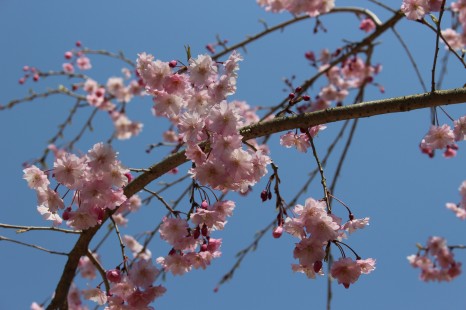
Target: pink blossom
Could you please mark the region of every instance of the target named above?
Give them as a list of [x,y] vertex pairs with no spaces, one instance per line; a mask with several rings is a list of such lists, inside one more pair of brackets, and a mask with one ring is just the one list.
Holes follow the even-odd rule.
[[299,260],[299,264],[309,266],[318,261],[323,260],[325,253],[323,248],[323,244],[322,240],[312,237],[310,238],[304,238],[298,243],[297,243],[293,252],[293,257]]
[[423,18],[425,14],[429,12],[429,6],[427,0],[403,0],[403,2],[401,6],[401,11],[405,14],[408,19],[413,20],[418,20]]
[[[316,275],[316,273],[314,270],[313,265],[307,266],[302,265],[298,264],[292,264],[292,268],[293,272],[298,272],[303,273],[308,277],[306,278],[315,279]],[[320,270],[320,274],[323,274],[322,271],[323,270]]]
[[421,148],[438,149],[442,149],[451,144],[455,143],[455,136],[449,125],[443,124],[445,125],[439,126],[441,127],[432,125],[429,131],[425,136],[421,143]]
[[282,135],[280,138],[280,144],[288,148],[292,147],[292,146],[296,147],[297,150],[301,152],[307,152],[307,150],[310,146],[310,143],[308,138],[306,134],[296,134],[290,131],[286,134]]
[[80,230],[84,230],[94,226],[101,222],[97,213],[95,209],[91,207],[87,207],[85,208],[78,208],[78,210],[69,212],[69,218],[67,222],[67,225],[75,229]]
[[312,237],[319,240],[323,242],[336,239],[338,236],[338,231],[340,227],[337,223],[334,222],[332,217],[325,215],[327,214],[323,214],[318,218],[314,219],[305,226],[308,233],[310,233]]
[[368,18],[366,18],[361,21],[359,28],[367,33],[373,31],[376,27],[376,26],[372,19]]
[[37,303],[35,302],[33,302],[30,307],[30,310],[43,310],[46,308],[44,308]]
[[177,253],[172,254],[165,257],[159,257],[156,261],[163,267],[166,272],[172,272],[173,275],[182,275],[187,272],[190,271],[191,267],[191,263],[188,258],[187,260],[184,255],[181,255]]
[[37,210],[41,215],[44,220],[52,221],[53,226],[56,227],[61,225],[63,220],[62,219],[59,215],[59,214],[55,212],[51,212],[49,208],[43,205],[41,205],[37,207]]
[[92,68],[92,66],[89,58],[85,56],[81,56],[76,59],[76,63],[79,69],[82,70],[88,70]]
[[37,193],[38,205],[46,207],[51,213],[54,213],[58,211],[58,209],[64,209],[64,203],[62,199],[60,197],[57,192],[49,188],[45,189],[45,190],[40,188],[35,192]]
[[183,98],[179,96],[174,94],[170,94],[159,90],[154,98],[154,104],[155,102],[154,109],[155,115],[160,116],[165,116],[169,118],[177,116],[180,112],[182,107],[184,104]]
[[230,135],[237,135],[238,133],[237,128],[241,127],[240,117],[234,106],[234,105],[229,104],[225,101],[222,101],[219,105],[215,106],[210,112],[208,119],[207,128],[213,132],[227,136]]
[[272,234],[274,238],[280,238],[282,236],[283,232],[283,228],[282,226],[278,226],[273,230]]
[[343,229],[348,231],[350,234],[354,232],[354,231],[358,229],[362,229],[368,225],[369,225],[369,219],[367,216],[366,218],[360,219],[354,219],[347,222],[343,227]]
[[163,83],[166,77],[168,77],[171,73],[171,69],[168,63],[158,60],[154,61],[154,56],[143,53],[138,55],[137,66],[137,70],[139,74],[144,81],[148,90],[151,91],[159,91],[163,90]]
[[125,114],[114,111],[112,111],[111,115],[114,123],[115,129],[115,135],[117,139],[123,140],[128,139],[139,134],[142,130],[143,124],[139,122],[134,122],[129,119]]
[[80,158],[73,154],[63,152],[55,159],[54,166],[54,175],[56,180],[67,187],[71,189],[75,189],[79,187],[81,179],[82,179],[87,168],[86,162],[86,158]]
[[122,279],[121,271],[118,269],[110,269],[112,270],[107,270],[106,274],[106,278],[111,282],[115,283],[119,283]]
[[[443,37],[450,47],[455,50],[461,50],[464,46],[461,35],[454,30],[450,28],[441,31],[441,33]],[[448,46],[445,46],[446,49],[448,49]]]
[[161,238],[165,240],[172,245],[176,244],[178,240],[183,238],[188,235],[188,229],[189,225],[185,219],[177,218],[170,218],[164,217],[161,225],[159,230]]
[[454,212],[457,217],[463,220],[465,220],[466,218],[466,210],[464,207],[460,207],[457,205],[453,203],[447,203],[446,206],[446,208]]
[[109,171],[114,163],[116,158],[117,153],[114,151],[110,145],[102,143],[98,143],[93,146],[93,148],[88,151],[87,155],[89,159],[88,163],[89,167],[90,167],[96,171]]
[[466,139],[466,116],[463,116],[459,118],[460,119],[454,121],[454,128],[453,132],[455,137],[455,141],[461,141]]
[[306,235],[306,233],[304,229],[304,224],[301,218],[291,218],[287,217],[285,220],[285,223],[283,227],[286,232],[300,239],[304,238]]
[[190,81],[196,85],[201,87],[205,85],[209,85],[214,80],[217,73],[217,67],[209,55],[199,55],[196,59],[192,58],[189,61],[188,71],[190,74]]
[[135,263],[133,263],[132,267],[129,272],[129,280],[136,286],[143,288],[147,288],[152,285],[156,278],[159,272],[159,270],[153,265],[151,260],[138,259]]
[[135,239],[132,236],[128,235],[123,235],[123,240],[126,246],[132,251],[133,257],[145,260],[150,260],[152,256],[152,254],[150,250],[146,248],[145,248]]
[[368,274],[375,270],[375,264],[376,260],[372,258],[369,258],[364,260],[360,259],[356,261],[359,266],[360,266],[362,275],[363,274]]
[[178,124],[177,124],[179,132],[183,139],[183,141],[189,144],[195,144],[207,138],[207,135],[203,132],[204,128],[204,121],[197,112],[192,113],[186,112],[180,115]]
[[195,212],[191,214],[190,220],[191,220],[193,224],[197,226],[198,225],[200,226],[205,225],[209,228],[211,229],[222,230],[224,227],[225,222],[223,217],[218,213],[214,211],[208,210],[201,208],[197,208]]
[[332,264],[330,272],[332,277],[336,278],[339,284],[343,284],[344,288],[349,288],[350,284],[354,284],[358,279],[362,272],[361,266],[355,261],[350,258],[341,258]]
[[[80,273],[83,278],[86,278],[91,280],[95,278],[96,276],[96,269],[92,261],[86,256],[84,256],[80,258],[78,266]],[[98,254],[94,253],[92,254],[96,260],[99,260]]]
[[95,92],[96,91],[98,87],[98,83],[94,80],[89,78],[84,82],[83,90],[90,94]]
[[441,0],[426,0],[428,1],[429,11],[434,12],[439,12],[441,8],[441,6],[443,1]]
[[197,165],[199,166],[205,163],[207,159],[207,156],[197,144],[193,145],[191,145],[187,147],[185,155],[186,157]]
[[46,190],[50,182],[47,177],[47,176],[44,172],[34,165],[31,166],[23,170],[24,174],[23,177],[27,182],[29,187],[36,190],[41,189]]
[[88,300],[94,301],[95,302],[99,305],[101,306],[107,303],[107,294],[99,288],[90,288],[92,289],[83,290],[83,297]]
[[64,72],[70,74],[74,73],[74,66],[70,63],[63,63],[62,67]]

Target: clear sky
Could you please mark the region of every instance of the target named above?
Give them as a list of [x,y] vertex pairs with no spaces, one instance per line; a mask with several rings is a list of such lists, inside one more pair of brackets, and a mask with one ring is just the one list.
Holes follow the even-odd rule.
[[[466,159],[463,142],[456,158],[445,159],[439,154],[432,160],[419,152],[418,143],[429,128],[429,110],[361,119],[334,194],[349,205],[357,217],[371,217],[370,226],[350,237],[349,243],[363,256],[377,259],[377,269],[347,289],[334,283],[333,309],[464,309],[464,274],[450,283],[423,283],[418,280],[419,272],[409,266],[405,256],[415,253],[417,242],[424,243],[430,235],[444,236],[452,245],[465,243],[464,224],[445,208],[445,203],[459,201],[458,187],[465,178],[464,169]],[[24,86],[17,85],[24,65],[36,66],[42,70],[60,70],[64,52],[73,48],[75,41],[80,40],[86,47],[124,53],[129,58],[135,60],[139,52],[151,53],[162,60],[185,59],[184,46],[190,44],[193,56],[205,52],[204,46],[215,41],[216,34],[233,44],[264,29],[260,18],[270,26],[290,18],[290,14],[271,14],[258,7],[254,0],[154,1],[64,1],[2,0],[0,4],[0,86],[0,103],[26,96],[30,88],[39,93],[66,81],[54,78],[35,84],[31,80]],[[237,209],[224,230],[214,236],[223,238],[222,256],[205,271],[196,271],[181,277],[168,276],[163,284],[168,292],[154,304],[157,309],[284,309],[324,309],[326,297],[326,277],[312,280],[291,271],[295,239],[286,236],[275,241],[268,232],[256,250],[243,261],[233,279],[214,293],[213,288],[235,262],[235,254],[251,242],[255,234],[276,217],[273,202],[261,203],[259,195],[267,182],[265,177],[247,197],[230,196],[237,201]],[[285,97],[283,78],[296,75],[297,84],[315,73],[303,56],[307,50],[336,49],[344,40],[357,41],[364,37],[356,17],[340,14],[321,18],[328,33],[313,34],[314,21],[307,20],[249,45],[240,66],[237,94],[232,99],[246,100],[250,105],[275,105]],[[57,96],[18,105],[15,109],[0,112],[1,166],[0,193],[2,197],[0,223],[45,226],[36,210],[36,198],[22,178],[22,163],[39,156],[74,103],[69,98]],[[63,258],[2,241],[0,248],[2,275],[0,282],[0,309],[27,309],[33,301],[41,303],[52,294],[65,262]],[[368,87],[366,100],[419,93],[422,89],[399,43],[390,31],[381,38],[373,59],[384,66],[376,81],[386,87],[383,95],[374,87]],[[167,128],[167,121],[152,117],[150,97],[133,101],[128,107],[129,116],[146,123],[142,134],[132,140],[114,143],[123,163],[130,167],[146,167],[166,155],[167,149],[158,149],[149,155],[144,152],[148,144],[159,142],[161,132]],[[271,156],[279,167],[284,198],[291,201],[316,163],[312,156],[280,147],[278,135],[270,140]],[[396,27],[411,48],[425,80],[429,86],[434,46],[434,34],[414,22],[403,21]],[[0,235],[62,251],[71,250],[75,237],[47,232],[30,232],[19,235],[1,228]],[[151,203],[131,218],[123,233],[134,234],[152,229],[158,224],[164,211],[158,203]],[[108,77],[120,75],[123,63],[92,55],[93,70],[85,73],[104,83]],[[77,146],[85,152],[95,143],[106,140],[111,134],[111,124],[105,115],[96,120],[94,133],[87,133]],[[112,236],[102,252],[102,261],[107,269],[119,263],[117,236]],[[460,87],[464,82],[464,71],[452,58],[448,78],[442,83],[444,88]],[[342,124],[331,124],[316,140],[317,147],[323,155]],[[69,138],[78,132],[91,109],[82,109],[65,136]],[[154,257],[166,255],[167,246],[158,238],[150,247]],[[317,199],[321,196],[320,182],[316,179],[300,202],[311,196]],[[326,171],[327,178],[331,183],[339,155],[330,158]],[[357,2],[374,10],[383,22],[388,14],[366,1]],[[464,105],[446,108],[455,119],[464,115]],[[176,199],[183,185],[163,194],[167,200]],[[336,0],[338,6],[354,6],[354,1]],[[457,250],[456,257],[466,262],[466,254]],[[180,168],[180,176],[189,169],[186,164]],[[310,95],[315,96],[320,88],[310,89]],[[395,9],[402,1],[390,1]],[[448,118],[441,114],[440,121],[448,123]],[[174,180],[175,176],[166,176],[163,181]],[[86,282],[79,281],[81,289],[86,287]],[[335,213],[343,216],[344,209]]]

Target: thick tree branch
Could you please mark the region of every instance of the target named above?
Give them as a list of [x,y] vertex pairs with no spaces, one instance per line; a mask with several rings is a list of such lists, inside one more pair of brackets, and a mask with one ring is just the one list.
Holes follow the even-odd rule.
[[[306,128],[320,124],[330,123],[344,120],[361,118],[385,114],[403,112],[443,105],[457,104],[466,102],[466,88],[458,88],[415,95],[365,102],[347,106],[339,107],[288,117],[282,117],[244,127],[240,131],[244,141],[251,139],[297,128]],[[73,280],[80,257],[86,255],[90,243],[93,237],[104,223],[105,219],[101,224],[84,231],[69,254],[62,276],[57,286],[53,300],[47,309],[67,309],[66,300],[69,289]],[[183,150],[167,157],[160,162],[150,167],[127,186],[124,191],[127,199],[141,190],[148,184],[171,170],[187,161]]]

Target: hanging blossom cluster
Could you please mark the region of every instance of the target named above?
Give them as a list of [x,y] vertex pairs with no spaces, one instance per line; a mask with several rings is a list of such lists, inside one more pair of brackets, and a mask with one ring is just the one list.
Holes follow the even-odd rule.
[[[243,59],[234,51],[222,65],[215,63],[209,55],[200,55],[196,58],[191,58],[186,70],[172,71],[177,65],[177,61],[165,62],[154,60],[154,56],[144,53],[140,54],[137,63],[138,72],[144,82],[147,92],[154,96],[154,115],[168,118],[178,130],[179,138],[186,146],[186,157],[196,165],[189,172],[202,185],[210,185],[213,189],[245,192],[263,176],[267,173],[266,167],[271,161],[267,154],[267,149],[253,141],[247,141],[255,150],[242,150],[242,138],[238,129],[258,119],[247,104],[240,102],[226,102],[226,97],[233,94],[236,90],[236,85],[238,62]],[[200,146],[200,142],[205,142],[204,147]]]
[[235,205],[233,201],[218,201],[211,205],[205,199],[201,204],[196,206],[194,211],[190,215],[190,221],[194,224],[194,228],[191,228],[187,220],[178,217],[170,218],[164,218],[159,231],[162,239],[169,243],[172,247],[167,256],[157,258],[156,262],[163,266],[164,270],[175,275],[181,275],[193,269],[206,269],[213,259],[221,256],[220,247],[222,243],[222,239],[217,239],[211,238],[211,233],[216,230],[223,230],[227,217],[231,216]]
[[[76,69],[83,71],[90,70],[92,67],[90,59],[86,55],[87,50],[83,48],[82,43],[78,41],[75,48],[64,53],[64,57],[67,61],[62,64],[63,74],[67,75],[71,78],[85,78],[83,82],[72,84],[72,91],[79,95],[78,90],[82,89],[84,91],[86,100],[89,105],[103,111],[107,112],[113,122],[115,129],[114,137],[121,140],[128,139],[139,134],[142,130],[143,124],[139,122],[130,120],[125,111],[125,105],[129,102],[136,96],[140,96],[145,94],[141,78],[131,79],[132,75],[128,68],[122,68],[122,75],[125,77],[110,77],[104,86],[87,76],[75,73]],[[24,84],[28,78],[32,76],[33,81],[38,82],[41,76],[48,76],[50,73],[40,71],[34,67],[24,66],[23,70],[25,74],[19,81],[20,84]],[[119,105],[112,102],[114,100],[118,101]],[[124,79],[129,80],[126,86]]]
[[[27,181],[29,187],[35,190],[37,194],[38,204],[37,210],[45,220],[52,221],[54,226],[58,226],[65,220],[67,225],[78,230],[84,230],[101,223],[107,210],[113,210],[120,206],[114,217],[118,222],[126,222],[121,213],[126,210],[136,210],[141,203],[137,195],[127,200],[122,188],[127,185],[131,177],[129,170],[125,168],[117,158],[117,154],[109,145],[98,143],[84,155],[79,157],[61,150],[56,150],[56,157],[52,170],[45,172],[33,165],[23,170],[24,174],[23,178]],[[71,196],[71,202],[65,209],[64,197],[60,197],[58,190],[61,186],[65,188],[66,195]],[[50,186],[52,177],[58,183],[54,190]]]
[[307,14],[313,17],[325,13],[329,12],[335,5],[334,0],[257,0],[257,3],[268,11],[277,12],[288,11],[293,14],[300,14],[302,13]]
[[407,257],[410,264],[415,268],[420,268],[421,272],[420,279],[427,282],[432,281],[450,281],[461,274],[461,262],[455,261],[454,259],[454,255],[450,247],[447,246],[447,241],[443,238],[434,236],[428,239],[426,247],[419,247],[420,249],[416,255],[411,255]]
[[[458,14],[458,20],[461,24],[462,32],[460,33],[450,27],[441,31],[443,37],[454,50],[462,50],[466,45],[466,0],[459,0],[456,2],[452,2],[451,6],[451,10],[457,14]],[[441,8],[442,0],[403,0],[401,7],[401,9],[408,19],[413,20],[420,20],[427,14],[431,12],[438,12]]]
[[[317,274],[323,275],[322,261],[328,259],[329,251],[332,243],[340,250],[342,257],[333,263],[331,268],[330,273],[341,284],[346,288],[353,284],[359,279],[360,275],[372,272],[375,268],[375,260],[371,258],[363,260],[351,248],[341,241],[347,237],[346,232],[350,233],[363,228],[369,224],[369,218],[355,219],[351,212],[348,221],[343,224],[342,219],[327,211],[327,206],[325,201],[318,201],[308,197],[304,205],[296,205],[292,211],[297,216],[293,218],[287,217],[283,223],[279,223],[279,227],[283,225],[283,230],[292,235],[300,240],[296,245],[293,254],[295,259],[298,259],[299,264],[292,264],[293,271],[304,273],[309,278],[315,278]],[[355,254],[356,260],[346,257],[344,247],[346,247]]]
[[383,86],[374,82],[374,76],[381,72],[382,68],[380,64],[373,65],[369,64],[360,57],[356,56],[346,59],[341,66],[334,66],[329,69],[330,63],[343,52],[340,48],[331,53],[328,49],[322,49],[317,57],[313,51],[309,51],[305,53],[305,58],[310,61],[312,66],[316,67],[321,72],[328,69],[326,73],[328,84],[321,89],[315,100],[299,107],[299,112],[310,112],[329,108],[333,101],[337,105],[341,105],[344,99],[349,95],[349,91],[353,89],[357,89],[366,84],[372,84],[379,88],[380,92],[384,92]]
[[[73,284],[67,296],[68,309],[75,310],[84,310],[89,309],[83,303],[82,298],[93,301],[101,306],[106,305],[106,309],[112,310],[131,309],[149,310],[154,308],[149,305],[157,298],[162,296],[167,291],[162,285],[152,286],[160,272],[152,263],[150,259],[141,259],[133,261],[132,265],[128,272],[124,273],[118,268],[107,270],[105,275],[110,287],[108,292],[103,291],[100,285],[94,288],[80,290]],[[86,257],[82,257],[79,263],[79,270],[82,277],[91,280],[96,277],[96,270],[94,264]],[[44,308],[36,303],[31,304],[31,310],[44,310]]]
[[451,4],[451,10],[457,14],[458,14],[458,20],[461,25],[462,32],[459,33],[453,29],[449,28],[442,30],[442,34],[445,39],[453,49],[458,50],[464,49],[466,46],[466,0],[459,0]]
[[434,155],[434,150],[438,149],[440,150],[444,149],[444,157],[448,158],[455,157],[458,149],[456,142],[462,141],[466,139],[466,115],[453,122],[453,129],[448,125],[446,124],[439,126],[432,125],[427,133],[422,140],[420,144],[421,151],[425,154],[432,158]]
[[455,213],[456,216],[461,219],[464,220],[466,219],[466,181],[463,181],[463,182],[459,188],[459,192],[461,196],[461,200],[458,204],[452,203],[447,203],[445,207]]
[[401,7],[401,11],[405,14],[408,19],[413,20],[419,20],[423,18],[427,14],[431,12],[439,12],[441,8],[442,0],[403,0]]

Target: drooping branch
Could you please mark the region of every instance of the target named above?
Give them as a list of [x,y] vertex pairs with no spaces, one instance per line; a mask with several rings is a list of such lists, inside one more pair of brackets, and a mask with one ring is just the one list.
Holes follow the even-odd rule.
[[[368,117],[385,114],[403,112],[443,105],[457,104],[466,102],[466,88],[459,88],[415,95],[365,102],[348,106],[339,107],[288,117],[282,117],[244,127],[240,131],[245,141],[255,138],[297,128],[306,128],[320,124],[330,123],[344,120]],[[84,231],[69,254],[63,273],[56,289],[54,298],[47,309],[67,309],[66,298],[77,268],[80,257],[86,254],[93,237],[105,222],[105,219],[101,224]],[[127,198],[137,193],[151,182],[187,161],[183,150],[167,157],[160,162],[150,167],[127,186],[124,191]]]

